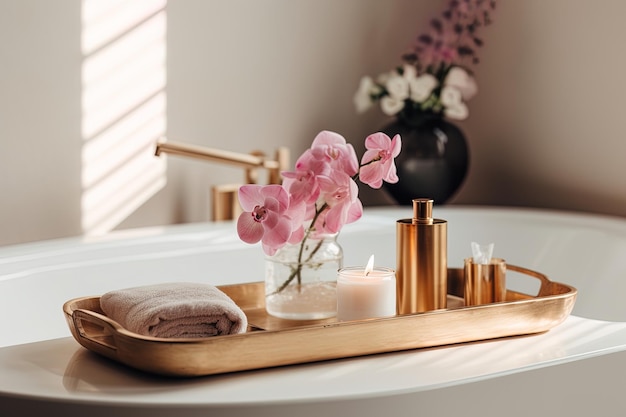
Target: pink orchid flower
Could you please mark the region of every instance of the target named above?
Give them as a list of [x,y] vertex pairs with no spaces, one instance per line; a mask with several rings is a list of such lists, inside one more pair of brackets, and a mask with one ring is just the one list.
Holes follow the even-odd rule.
[[384,133],[379,132],[371,135],[366,138],[365,143],[366,151],[363,156],[361,162],[361,169],[359,175],[360,180],[371,187],[377,189],[381,187],[383,180],[389,183],[396,183],[398,180],[394,158],[398,156],[401,150],[401,140],[400,135],[395,135],[392,140]]
[[[328,131],[322,131],[315,138],[309,151],[305,152],[303,156],[305,160],[309,163],[313,160],[326,162],[330,170],[338,169],[350,176],[355,175],[358,171],[358,161],[355,150],[352,145],[346,142],[345,138],[337,133]],[[324,175],[328,172],[315,172],[319,175]],[[297,164],[295,168],[299,169]]]
[[325,154],[323,152],[314,154],[311,149],[307,149],[297,160],[295,166],[296,172],[310,172],[316,175],[328,175],[331,169],[330,158],[326,158]]
[[292,203],[289,204],[303,202],[309,204],[315,203],[320,193],[320,189],[315,172],[310,170],[308,171],[301,170],[303,171],[296,171],[282,172],[283,180],[283,185],[290,195]]
[[359,219],[364,211],[358,196],[358,187],[354,179],[358,173],[362,182],[379,189],[383,180],[391,183],[398,182],[394,159],[400,153],[401,141],[399,134],[392,139],[381,132],[368,136],[365,141],[366,151],[362,159],[360,169],[354,148],[339,134],[323,130],[316,136],[310,149],[304,152],[296,162],[296,171],[283,172],[283,184],[263,186],[257,185],[244,185],[239,188],[239,198],[243,211],[237,222],[237,231],[242,241],[253,244],[260,241],[266,254],[273,255],[287,243],[304,245],[310,234],[338,233],[343,226]]
[[290,197],[290,203],[285,215],[290,220],[292,228],[291,235],[288,241],[291,244],[295,244],[299,242],[303,239],[305,232],[305,221],[312,219],[313,215],[312,213],[309,217],[309,207],[312,206],[304,201],[295,201]]
[[239,217],[237,223],[237,232],[242,241],[249,243],[256,243],[261,241],[264,251],[269,255],[273,255],[277,250],[288,242],[292,234],[292,223],[291,218],[285,215],[289,205],[289,196],[283,187],[279,185],[269,185],[265,186],[255,185],[245,185],[239,188],[239,200],[244,211]]
[[328,205],[328,209],[321,213],[316,224],[316,229],[321,227],[322,230],[329,233],[337,233],[343,225],[351,223],[359,219],[362,215],[363,208],[361,202],[358,198],[358,187],[354,180],[348,175],[340,171],[333,171],[329,177],[324,176],[319,178],[320,186],[324,202]]

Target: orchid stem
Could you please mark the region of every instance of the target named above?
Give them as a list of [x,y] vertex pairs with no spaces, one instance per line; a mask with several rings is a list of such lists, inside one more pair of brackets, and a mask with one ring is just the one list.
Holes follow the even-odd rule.
[[319,216],[322,212],[328,208],[328,204],[324,203],[316,212],[311,222],[311,226],[307,229],[300,245],[300,248],[298,254],[298,260],[296,268],[292,270],[290,275],[277,290],[267,295],[272,295],[282,291],[297,277],[298,286],[300,286],[302,282],[302,270],[303,264],[308,263],[321,247],[323,240],[322,238],[309,254],[306,260],[302,261],[305,244],[310,235]]

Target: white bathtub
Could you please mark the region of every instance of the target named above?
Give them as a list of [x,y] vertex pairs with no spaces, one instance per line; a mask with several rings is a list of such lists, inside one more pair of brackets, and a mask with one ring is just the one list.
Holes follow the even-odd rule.
[[[60,307],[73,297],[101,294],[115,288],[178,280],[222,284],[262,280],[263,268],[262,249],[239,242],[232,223],[188,225],[118,232],[100,239],[66,239],[0,248],[0,412],[2,416],[60,412],[68,416],[182,416],[209,415],[230,416],[329,415],[354,416],[460,416],[597,415],[599,410],[617,416],[625,410],[626,332],[626,219],[548,211],[450,206],[435,209],[435,217],[447,219],[449,267],[461,267],[463,258],[470,256],[470,242],[495,243],[495,256],[505,258],[507,262],[546,273],[551,279],[575,286],[579,292],[573,314],[565,322],[544,334],[434,349],[409,351],[192,379],[168,379],[137,372],[90,353],[71,338]],[[369,209],[358,223],[346,226],[340,236],[347,265],[362,265],[373,252],[379,265],[395,266],[395,220],[411,216],[408,208]],[[532,292],[531,284],[523,281],[510,283],[516,289]]]

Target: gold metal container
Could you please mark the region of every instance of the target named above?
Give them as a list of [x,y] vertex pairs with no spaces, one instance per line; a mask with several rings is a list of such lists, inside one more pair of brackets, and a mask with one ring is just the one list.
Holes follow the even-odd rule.
[[489,264],[483,264],[475,263],[472,257],[464,259],[464,273],[465,277],[464,294],[465,306],[471,306],[505,301],[507,292],[506,287],[506,263],[504,259],[496,258],[492,258]]
[[413,200],[413,218],[398,220],[396,229],[397,233],[397,310],[398,314],[406,314],[417,313],[446,308],[447,296],[447,220],[432,218],[433,204],[433,199],[421,198]]

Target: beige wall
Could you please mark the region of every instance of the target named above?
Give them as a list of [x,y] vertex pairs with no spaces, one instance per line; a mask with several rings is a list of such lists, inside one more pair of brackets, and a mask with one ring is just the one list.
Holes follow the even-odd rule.
[[[169,0],[168,10],[168,136],[175,140],[245,152],[258,148],[270,153],[277,145],[289,145],[295,158],[321,129],[336,130],[356,144],[386,121],[377,110],[363,116],[355,115],[351,100],[360,76],[385,71],[398,63],[398,56],[442,6],[441,1],[379,0],[233,0],[226,2],[207,0]],[[626,30],[620,19],[626,14],[626,2],[619,0],[500,0],[494,25],[483,34],[486,42],[477,71],[479,94],[470,103],[470,118],[462,124],[473,154],[469,177],[451,204],[517,205],[580,210],[626,216],[626,171],[622,159],[626,152],[622,131],[626,82],[622,77],[626,63],[622,45]],[[80,0],[0,0],[0,245],[80,234]],[[122,228],[208,220],[210,186],[241,180],[240,171],[171,156],[168,160],[168,185],[119,227]],[[372,204],[388,202],[384,195],[367,193],[363,199]]]
[[622,52],[626,31],[623,21],[626,11],[626,2],[619,0],[532,0],[501,2],[495,25],[483,54],[483,64],[478,71],[480,93],[472,104],[470,118],[466,124],[473,152],[473,165],[466,185],[455,201],[464,203],[532,206],[605,213],[626,217],[626,135],[624,131],[624,118],[626,90],[626,55]]
[[55,2],[36,0],[0,0],[0,244],[80,234],[80,40],[80,27],[79,0]]

